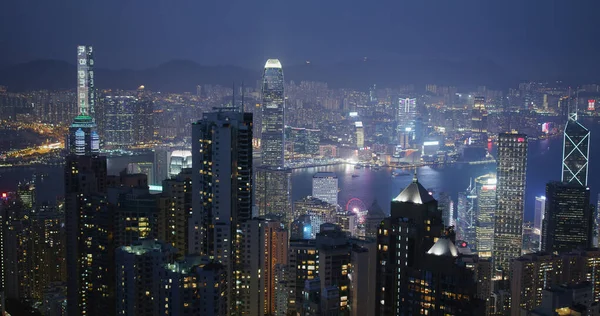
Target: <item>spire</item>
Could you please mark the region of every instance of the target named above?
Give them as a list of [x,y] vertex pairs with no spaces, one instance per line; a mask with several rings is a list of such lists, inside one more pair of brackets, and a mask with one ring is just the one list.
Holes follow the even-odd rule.
[[244,111],[244,82],[242,82],[241,100],[240,112],[243,113]]
[[232,108],[235,108],[235,82],[233,82],[232,85]]
[[418,166],[414,165],[414,170],[413,183],[418,183],[417,172],[417,167]]

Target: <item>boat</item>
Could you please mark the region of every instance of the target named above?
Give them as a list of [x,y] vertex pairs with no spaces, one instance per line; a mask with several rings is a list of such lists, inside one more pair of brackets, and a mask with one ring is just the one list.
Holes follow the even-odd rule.
[[402,176],[406,176],[411,174],[404,172],[400,173],[395,171],[393,172],[392,173],[392,177]]
[[360,169],[363,167],[361,165],[357,164],[356,166],[355,164],[355,169]]
[[355,178],[360,176],[357,174],[352,174],[352,178]]

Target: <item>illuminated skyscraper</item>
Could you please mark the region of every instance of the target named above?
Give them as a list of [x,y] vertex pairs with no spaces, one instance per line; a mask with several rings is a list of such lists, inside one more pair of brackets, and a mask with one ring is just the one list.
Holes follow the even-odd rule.
[[133,145],[135,141],[134,135],[139,127],[134,125],[136,118],[136,109],[138,106],[138,100],[132,96],[107,96],[103,98],[104,123],[105,127],[103,136],[104,144],[108,146],[114,146],[117,148]]
[[577,113],[572,113],[570,115],[564,131],[562,174],[561,182],[574,183],[587,187],[588,167],[589,157],[590,135],[589,130],[577,121]]
[[188,225],[188,253],[207,255],[222,263],[226,268],[229,287],[228,302],[232,309],[237,307],[235,285],[238,268],[234,259],[238,231],[241,223],[252,218],[252,144],[253,117],[251,113],[242,113],[230,108],[223,108],[211,113],[205,113],[202,119],[192,125],[192,211]]
[[94,80],[94,68],[93,50],[91,46],[77,46],[77,91],[78,113],[69,129],[69,134],[67,142],[67,148],[70,154],[84,155],[99,152],[99,137],[96,131],[96,125],[94,120],[95,112],[95,104],[96,98]]
[[284,154],[285,142],[284,128],[285,124],[284,117],[285,106],[284,85],[284,79],[282,67],[280,61],[276,59],[268,59],[265,66],[262,85],[262,117],[261,148],[262,165],[256,172],[256,191],[255,202],[258,207],[259,215],[276,214],[287,224],[293,220],[291,212],[292,208],[291,195],[291,169],[285,168],[285,158]]
[[486,174],[475,179],[475,185],[477,197],[475,201],[476,225],[476,249],[480,258],[488,258],[492,256],[493,243],[494,239],[494,217],[496,206],[496,188],[497,180],[495,174]]
[[320,172],[313,175],[312,186],[312,196],[333,205],[338,205],[338,179],[336,174],[332,172]]
[[590,192],[588,188],[575,183],[551,182],[546,185],[546,204],[542,230],[542,250],[548,252],[567,252],[579,248],[583,249],[592,247],[593,237],[593,209],[590,205]]
[[470,184],[466,191],[459,192],[458,196],[457,217],[457,237],[461,240],[466,241],[470,248],[473,249],[476,247],[476,222],[477,218],[476,209],[475,210],[477,196],[476,187]]
[[494,235],[494,242],[493,259],[496,267],[508,273],[510,260],[521,255],[522,245],[522,236],[525,195],[526,173],[528,141],[527,136],[522,134],[501,133],[498,138],[497,193],[497,207],[495,216]]
[[546,196],[537,196],[535,199],[534,220],[533,225],[533,232],[536,237],[541,249],[541,239],[543,228],[543,222],[546,204]]
[[284,79],[282,67],[280,61],[276,59],[270,59],[266,62],[263,76],[262,97],[262,131],[261,136],[262,164],[266,166],[284,168],[284,110],[285,106],[284,91]]
[[364,146],[364,138],[365,140],[364,131],[364,127],[362,122],[360,121],[356,122],[355,121],[356,137],[356,146],[360,149],[362,149]]
[[487,143],[487,120],[488,114],[485,108],[485,98],[481,97],[475,97],[474,104],[472,111],[471,122],[471,140],[472,144],[479,146],[485,146]]
[[416,118],[417,113],[416,108],[416,98],[399,98],[398,101],[397,119],[399,126],[403,127],[403,128],[411,126],[412,121]]

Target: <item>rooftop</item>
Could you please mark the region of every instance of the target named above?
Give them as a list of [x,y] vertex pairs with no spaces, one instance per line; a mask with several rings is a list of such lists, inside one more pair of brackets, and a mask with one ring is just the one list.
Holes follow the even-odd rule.
[[393,201],[402,202],[408,202],[416,204],[424,204],[435,200],[430,193],[419,183],[415,173],[412,183],[407,186]]
[[279,60],[277,59],[268,59],[265,65],[265,68],[282,68],[282,66]]
[[431,254],[437,256],[447,256],[458,257],[459,251],[458,249],[450,239],[442,237],[438,239],[436,243],[427,251],[427,254]]

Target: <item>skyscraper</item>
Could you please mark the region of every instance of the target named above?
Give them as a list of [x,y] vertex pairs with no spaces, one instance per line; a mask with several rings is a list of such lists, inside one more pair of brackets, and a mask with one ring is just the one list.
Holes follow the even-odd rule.
[[546,187],[546,204],[542,230],[542,250],[548,252],[567,252],[579,248],[585,249],[592,247],[593,237],[593,209],[590,205],[590,193],[589,189],[576,183],[549,182]]
[[416,117],[417,112],[416,109],[416,98],[399,98],[398,101],[397,119],[398,125],[402,127],[402,131],[406,127],[411,126],[412,122]]
[[69,153],[80,155],[95,153],[99,152],[99,137],[96,131],[96,125],[94,120],[95,112],[95,103],[96,99],[94,79],[94,65],[93,50],[92,46],[77,46],[77,103],[78,113],[69,129],[69,135],[66,143]]
[[440,192],[438,200],[438,208],[442,215],[443,222],[445,226],[455,226],[454,211],[454,203],[449,195],[444,192]]
[[383,220],[379,228],[377,237],[378,249],[377,259],[378,261],[376,302],[379,302],[375,315],[399,315],[413,306],[407,302],[411,271],[418,271],[428,250],[434,245],[435,239],[441,237],[443,229],[443,224],[441,214],[438,209],[438,203],[418,181],[415,175],[412,183],[403,190],[391,203],[391,215]]
[[291,201],[291,170],[285,167],[285,158],[284,151],[285,147],[284,134],[285,118],[284,114],[285,110],[284,81],[283,71],[280,61],[276,59],[270,59],[266,62],[263,75],[262,90],[262,112],[261,151],[262,165],[257,169],[256,178],[256,189],[255,202],[258,207],[259,215],[274,214],[280,216],[285,223],[289,223],[293,220],[291,212],[292,208]]
[[577,113],[570,113],[564,132],[562,175],[561,182],[576,183],[582,186],[587,186],[590,134],[589,130],[577,121]]
[[284,113],[285,109],[284,88],[284,78],[281,64],[278,59],[268,59],[265,65],[263,77],[262,92],[262,131],[261,136],[262,164],[266,166],[284,168]]
[[136,118],[136,109],[138,106],[138,100],[132,96],[106,96],[102,99],[105,124],[103,136],[104,144],[107,146],[113,146],[117,148],[133,145],[136,141],[134,137],[139,127],[134,125]]
[[320,172],[313,175],[312,186],[312,196],[333,205],[338,205],[338,179],[336,174],[332,172]]
[[546,196],[536,196],[535,199],[534,217],[533,228],[533,232],[536,236],[539,243],[541,250],[541,239],[543,228],[543,222],[546,204]]
[[471,144],[478,146],[485,146],[487,143],[487,120],[488,114],[485,108],[485,97],[475,97],[474,104],[472,111],[471,120]]
[[493,243],[494,239],[494,216],[496,208],[496,188],[497,180],[495,174],[486,174],[475,179],[475,186],[477,198],[475,201],[476,225],[476,250],[480,258],[488,258],[492,256]]
[[476,245],[476,224],[477,216],[475,206],[477,197],[476,192],[476,187],[470,184],[466,191],[459,192],[458,196],[457,219],[457,237],[461,240],[466,241],[470,249],[475,249]]
[[527,136],[523,134],[501,133],[498,139],[498,144],[497,187],[496,193],[497,207],[495,216],[494,235],[494,244],[493,257],[496,268],[508,272],[510,260],[521,255],[522,245],[522,231],[525,195],[526,169],[528,142]]
[[235,294],[236,272],[234,253],[240,223],[252,217],[252,139],[253,117],[251,113],[242,113],[231,109],[223,108],[211,113],[205,113],[202,119],[192,125],[192,211],[188,225],[188,253],[207,255],[222,263],[226,267],[228,282],[228,304],[232,309],[236,304]]

